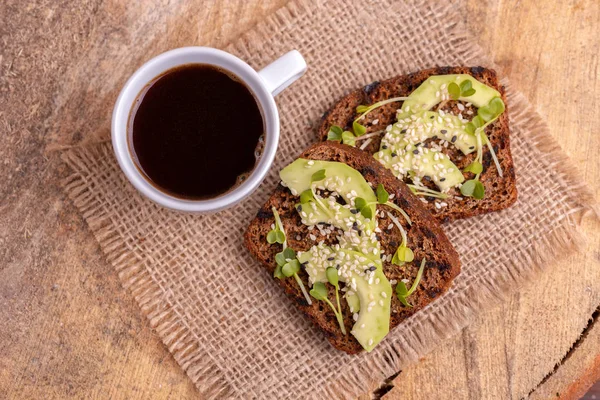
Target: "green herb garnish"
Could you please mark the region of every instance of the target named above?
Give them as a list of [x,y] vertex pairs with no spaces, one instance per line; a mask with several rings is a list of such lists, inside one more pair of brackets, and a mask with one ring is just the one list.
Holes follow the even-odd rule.
[[415,280],[412,285],[410,289],[407,289],[405,283],[401,281],[399,281],[396,287],[396,294],[399,300],[404,306],[409,307],[413,306],[407,301],[407,297],[409,297],[416,289],[421,280],[424,269],[427,259],[423,258]]
[[[338,270],[333,267],[328,267],[326,270],[326,276],[329,283],[335,287],[336,291],[336,299],[338,315],[342,316],[341,307],[339,297],[339,279]],[[341,330],[344,335],[346,334],[345,327],[343,323],[343,318],[339,318],[338,321],[340,325]]]
[[405,230],[402,226],[397,218],[393,216],[390,212],[387,212],[388,217],[389,217],[399,230],[402,238],[402,242],[394,254],[392,258],[392,263],[400,266],[407,262],[411,262],[414,258],[414,254],[407,244],[407,235]]
[[312,183],[324,180],[326,176],[326,172],[325,169],[321,169],[312,174],[311,179],[311,183]]
[[445,199],[449,196],[447,194],[419,185],[415,185],[414,183],[412,184],[407,184],[407,185],[413,194],[418,195],[437,198],[441,199]]
[[328,132],[327,140],[337,141],[341,141],[342,139],[342,135],[343,131],[339,126],[335,125],[333,125]]
[[[275,229],[269,232],[267,236],[267,240],[270,244],[277,243],[282,244],[283,250],[275,255],[275,260],[277,265],[274,272],[274,278],[281,279],[293,276],[300,288],[308,304],[309,305],[313,304],[302,281],[298,275],[301,265],[299,261],[297,260],[295,251],[287,246],[287,241],[284,227],[282,223],[279,215],[275,207],[272,208],[275,220]],[[269,234],[272,240],[275,236],[275,241],[269,241]],[[276,232],[272,235],[270,232]]]
[[328,291],[324,283],[320,282],[316,282],[310,291],[310,295],[316,299],[327,303],[334,313],[339,324],[342,332],[345,336],[346,331],[341,312],[338,312],[334,306],[328,298]]
[[352,132],[348,131],[343,131],[342,128],[336,125],[332,125],[328,131],[327,140],[334,141],[338,141],[341,143],[352,146],[355,146],[355,142],[356,136]]
[[485,196],[485,189],[482,183],[477,179],[472,179],[463,183],[460,189],[461,194],[464,196],[473,197],[477,199],[483,199]]
[[478,174],[479,174],[483,171],[483,167],[481,163],[477,161],[473,161],[473,162],[463,169],[463,172],[470,172],[477,175]]
[[366,127],[362,125],[355,120],[354,122],[353,120],[353,129],[354,135],[358,137],[364,135],[366,132]]
[[461,82],[460,86],[454,82],[450,83],[447,88],[449,95],[452,100],[457,100],[462,97],[467,97],[471,96],[477,92],[472,87],[472,81],[468,79],[462,82]]
[[360,105],[356,108],[356,112],[360,114],[354,121],[358,121],[362,119],[369,113],[375,109],[387,104],[400,101],[404,101],[410,98],[408,97],[395,97],[397,98],[392,98],[377,102],[371,105]]

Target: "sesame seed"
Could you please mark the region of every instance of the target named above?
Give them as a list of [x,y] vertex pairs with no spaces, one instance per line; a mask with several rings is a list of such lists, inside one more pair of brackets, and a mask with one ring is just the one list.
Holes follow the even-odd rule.
[[309,160],[307,164],[312,166],[313,164],[314,166],[314,161],[313,160]]
[[455,143],[457,139],[457,137],[458,136],[454,135],[451,140],[452,143]]
[[360,328],[364,328],[365,326],[364,322],[363,324],[361,324]]
[[373,338],[369,339],[368,345],[371,346],[373,343],[373,339],[371,339]]
[[314,234],[310,234],[309,236],[312,241],[316,241],[316,236]]
[[303,238],[299,235],[296,235],[295,239],[298,241],[299,241]]
[[416,150],[413,150],[413,154],[419,154],[419,150],[418,149],[414,149]]
[[382,308],[384,305],[384,301],[383,300],[379,300],[379,304]]
[[372,124],[375,125],[379,122],[379,119],[376,119],[372,121]]
[[457,107],[460,111],[463,111],[465,108],[463,104],[459,103],[458,102]]
[[353,320],[356,322],[358,319],[359,315],[358,313],[354,313],[353,316]]
[[444,177],[442,178],[440,178],[440,182],[442,182],[446,180],[446,178]]
[[386,293],[382,291],[381,293],[381,297],[386,298],[387,298],[387,294]]

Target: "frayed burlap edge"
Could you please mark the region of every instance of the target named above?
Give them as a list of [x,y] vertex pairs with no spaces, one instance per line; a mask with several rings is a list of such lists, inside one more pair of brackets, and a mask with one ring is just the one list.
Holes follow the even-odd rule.
[[[571,190],[573,201],[578,204],[571,215],[565,215],[552,232],[532,243],[527,262],[516,265],[506,264],[503,270],[485,276],[476,287],[469,285],[463,295],[455,298],[445,309],[432,309],[427,318],[409,332],[403,332],[402,342],[393,343],[378,357],[371,357],[328,385],[318,397],[323,398],[353,397],[360,393],[369,392],[383,380],[430,351],[441,341],[450,337],[467,325],[479,311],[497,304],[510,293],[535,276],[547,266],[580,247],[584,240],[574,227],[587,215],[599,217],[599,211],[592,193],[581,180],[578,171],[551,136],[545,123],[521,94],[512,92],[509,87],[509,102],[513,120],[516,112],[529,115],[524,130],[557,175]],[[81,212],[107,256],[107,260],[114,266],[124,287],[130,291],[156,331],[177,362],[195,384],[202,395],[211,398],[233,397],[244,389],[231,387],[209,354],[199,346],[199,340],[193,334],[163,295],[162,290],[116,232],[111,230],[106,210],[93,207],[89,182],[82,175],[73,173],[63,182],[66,192]],[[281,31],[298,16],[314,8],[313,4],[305,0],[300,0],[282,8],[252,31],[242,36],[233,46],[243,48],[249,41],[261,41],[276,31]],[[110,146],[103,145],[95,148],[76,149],[63,154],[63,160],[75,170],[87,170],[86,164],[92,163],[96,157],[113,157]],[[479,47],[469,42],[466,34],[451,34],[450,42],[465,59],[485,59]],[[448,30],[455,31],[456,22],[448,23]],[[440,6],[440,13],[444,13],[450,5]]]

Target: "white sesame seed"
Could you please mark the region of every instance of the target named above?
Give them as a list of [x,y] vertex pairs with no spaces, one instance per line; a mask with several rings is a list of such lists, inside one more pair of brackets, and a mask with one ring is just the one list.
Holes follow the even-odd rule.
[[368,345],[371,346],[373,343],[373,339],[371,339],[373,338],[369,339]]
[[312,241],[316,241],[316,236],[314,234],[310,234],[309,236]]
[[309,160],[307,164],[311,166],[314,165],[314,161],[313,160]]
[[387,294],[386,293],[382,291],[381,293],[381,297],[386,298],[387,298]]
[[384,305],[384,301],[383,300],[379,300],[379,304],[382,308]]
[[353,316],[353,320],[356,322],[358,319],[359,315],[358,313],[354,313]]

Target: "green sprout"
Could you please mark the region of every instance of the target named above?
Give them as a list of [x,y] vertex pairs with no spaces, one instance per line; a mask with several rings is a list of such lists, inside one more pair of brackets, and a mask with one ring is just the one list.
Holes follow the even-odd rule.
[[[267,240],[270,244],[277,243],[282,244],[283,250],[275,255],[275,260],[277,265],[274,272],[274,277],[280,279],[293,276],[300,288],[308,304],[311,305],[312,301],[302,281],[298,275],[301,265],[299,261],[297,260],[295,251],[287,246],[287,239],[284,228],[279,215],[275,207],[272,208],[275,219],[275,227],[267,236]],[[269,234],[272,240],[275,236],[275,241],[269,241]],[[273,235],[272,232],[276,232]],[[284,239],[281,241],[278,239]]]
[[327,140],[334,141],[339,141],[340,143],[348,145],[354,147],[356,138],[355,134],[349,131],[345,131],[340,127],[336,125],[333,125],[328,132]]
[[393,224],[398,228],[401,234],[402,240],[400,245],[394,254],[392,258],[392,263],[400,266],[407,262],[411,262],[414,258],[414,254],[407,244],[407,234],[405,230],[397,218],[389,212],[387,212],[388,217],[392,220]]
[[468,97],[472,96],[476,92],[474,88],[472,88],[472,84],[471,80],[466,80],[461,82],[460,86],[454,82],[450,83],[447,89],[451,99],[453,100],[457,100],[462,97]]
[[407,185],[412,193],[418,196],[424,196],[437,198],[441,199],[445,199],[449,196],[448,195],[439,191],[434,190],[421,185],[417,185],[413,183],[414,184],[407,184]]
[[471,172],[475,174],[475,178],[464,182],[460,189],[462,195],[482,200],[485,196],[485,189],[479,178],[483,170],[482,162],[483,156],[483,143],[486,144],[494,161],[497,170],[500,177],[503,177],[503,172],[496,154],[488,138],[485,133],[485,128],[496,120],[505,110],[505,106],[501,98],[495,97],[485,106],[478,108],[478,115],[465,125],[465,131],[470,134],[476,136],[477,142],[477,154],[475,160],[462,171],[467,172]]
[[[341,330],[344,335],[346,334],[345,326],[343,320],[343,316],[340,311],[338,311],[328,298],[328,292],[327,288],[323,282],[316,282],[310,291],[310,295],[316,299],[320,301],[324,301],[331,308],[335,315]],[[337,293],[337,285],[336,287],[336,296],[339,298],[339,296]],[[339,306],[339,299],[338,301]]]
[[396,294],[399,300],[404,306],[409,307],[414,307],[406,300],[416,289],[421,280],[424,269],[427,259],[423,258],[415,280],[412,285],[410,289],[407,289],[405,283],[401,281],[399,281],[396,287]]

